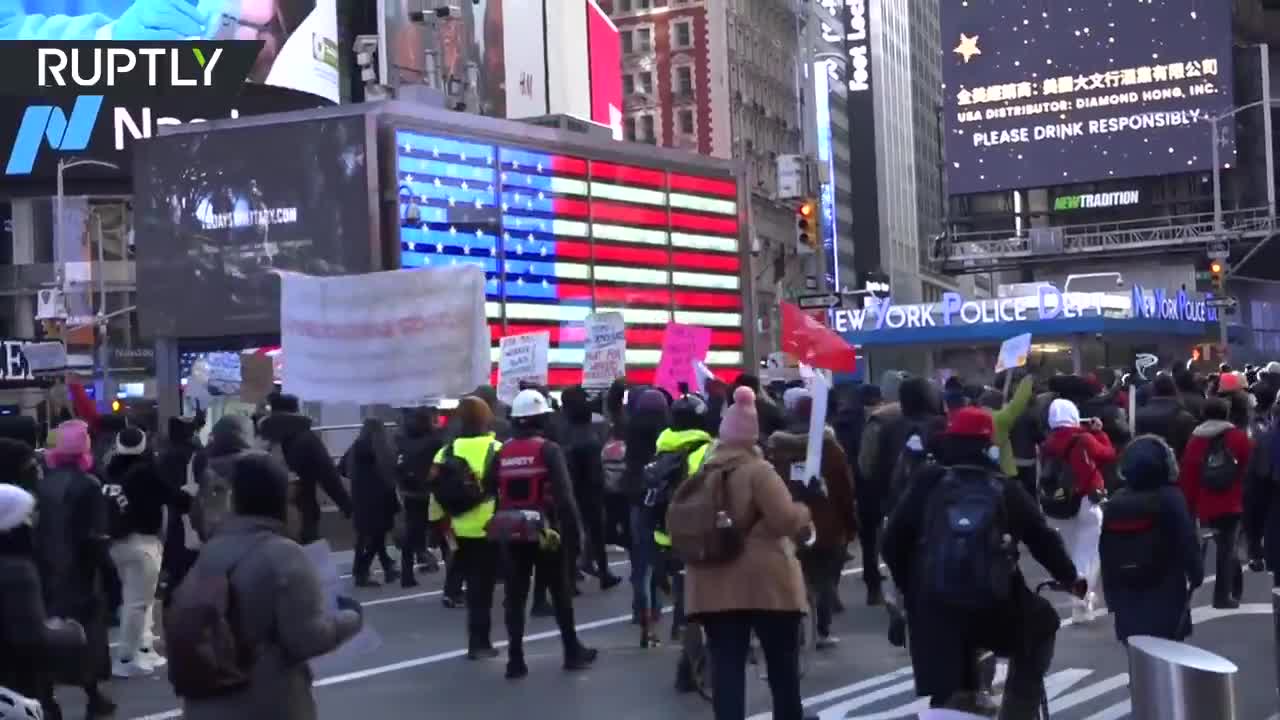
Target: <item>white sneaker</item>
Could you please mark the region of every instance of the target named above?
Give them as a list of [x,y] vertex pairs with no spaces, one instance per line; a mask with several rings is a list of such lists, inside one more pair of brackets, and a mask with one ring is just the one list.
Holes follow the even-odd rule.
[[1097,596],[1096,592],[1087,592],[1085,600],[1085,605],[1088,622],[1092,622],[1098,619],[1100,615],[1097,605]]
[[150,648],[142,648],[139,652],[135,659],[137,664],[152,671],[158,670],[167,666],[167,658]]
[[143,665],[136,658],[127,660],[116,660],[113,664],[112,671],[112,675],[117,678],[126,679],[139,676],[143,676],[153,674],[154,670]]

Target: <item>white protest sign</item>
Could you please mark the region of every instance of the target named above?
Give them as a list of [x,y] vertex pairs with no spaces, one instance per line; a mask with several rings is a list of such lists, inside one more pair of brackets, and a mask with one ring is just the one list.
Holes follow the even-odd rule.
[[522,382],[545,386],[548,380],[548,360],[550,337],[549,332],[537,332],[503,337],[500,341],[498,398],[509,405],[518,393]]
[[697,390],[699,394],[706,398],[707,394],[707,386],[710,381],[715,379],[714,373],[700,360],[694,362],[694,369],[697,380]]
[[[375,651],[381,647],[382,639],[374,627],[366,621],[360,631],[354,636],[328,654],[313,658],[308,662],[314,675],[330,675],[350,667],[351,660]],[[321,539],[302,548],[317,573],[329,613],[335,614],[339,611],[338,596],[345,594],[342,582],[328,542]]]
[[616,378],[625,376],[625,357],[626,349],[624,316],[619,312],[596,313],[587,317],[585,323],[585,336],[583,370],[583,387],[588,388],[608,388]]
[[821,463],[826,425],[826,419],[830,386],[822,373],[813,373],[807,382],[811,398],[811,408],[807,441],[805,480],[808,484],[812,478],[821,477]]
[[999,373],[1012,368],[1025,366],[1030,352],[1032,336],[1028,332],[1005,340],[1000,348],[995,368],[995,372]]
[[281,316],[284,391],[308,401],[398,405],[432,395],[458,397],[489,381],[489,332],[485,317],[483,269],[470,264],[445,267],[390,271],[346,276],[316,277],[282,271]]

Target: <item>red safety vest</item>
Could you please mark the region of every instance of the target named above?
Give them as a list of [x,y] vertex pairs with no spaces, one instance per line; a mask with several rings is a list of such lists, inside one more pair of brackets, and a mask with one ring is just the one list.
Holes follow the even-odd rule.
[[497,485],[498,497],[497,510],[529,510],[546,511],[551,501],[550,472],[543,458],[544,437],[528,437],[509,441],[504,444],[498,455]]

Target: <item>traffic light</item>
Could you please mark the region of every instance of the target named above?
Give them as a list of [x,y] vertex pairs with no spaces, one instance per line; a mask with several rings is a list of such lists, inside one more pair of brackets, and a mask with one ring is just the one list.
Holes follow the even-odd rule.
[[1224,262],[1220,260],[1215,259],[1210,262],[1209,269],[1211,284],[1213,291],[1217,293],[1223,292],[1225,288],[1225,276],[1227,268]]
[[807,199],[797,208],[797,244],[816,250],[819,244],[819,238],[817,230],[817,202],[812,199]]

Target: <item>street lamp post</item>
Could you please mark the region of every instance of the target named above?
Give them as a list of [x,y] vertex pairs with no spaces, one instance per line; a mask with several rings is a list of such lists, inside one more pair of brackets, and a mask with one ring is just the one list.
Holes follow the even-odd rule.
[[[106,395],[109,382],[109,341],[106,325],[107,319],[112,316],[107,314],[105,276],[105,255],[103,239],[99,237],[97,243],[97,276],[98,304],[94,325],[100,325],[100,340],[98,344],[98,361],[101,367],[103,385],[102,392]],[[54,228],[55,232],[55,247],[61,242],[64,222],[63,214],[64,208],[65,188],[64,173],[69,169],[89,166],[107,168],[118,172],[122,169],[115,163],[99,160],[83,159],[60,159],[57,166]],[[62,333],[63,347],[68,347],[67,327],[64,322]],[[65,291],[66,277],[64,261],[62,285]]]

